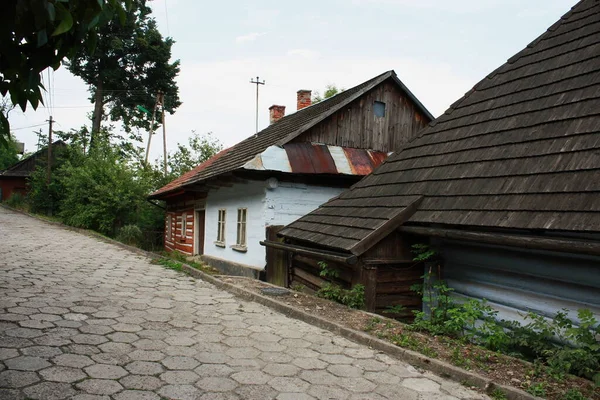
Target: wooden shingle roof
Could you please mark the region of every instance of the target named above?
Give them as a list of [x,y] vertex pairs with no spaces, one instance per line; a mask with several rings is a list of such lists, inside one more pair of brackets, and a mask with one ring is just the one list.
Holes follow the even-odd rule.
[[375,171],[335,199],[283,229],[280,233],[284,236],[334,249],[360,253],[357,244],[387,224],[399,211],[422,197],[416,211],[405,223],[420,223],[462,226],[544,230],[575,232],[600,232],[600,1],[582,0],[538,38],[475,86],[399,152],[389,158]]
[[216,160],[210,160],[153,193],[148,197],[158,198],[193,184],[218,175],[236,170],[269,147],[274,145],[281,146],[289,142],[307,130],[350,103],[388,79],[392,79],[413,102],[423,114],[432,120],[433,116],[429,112],[398,78],[394,70],[386,72],[356,86],[346,90],[330,98],[317,103],[282,118],[256,134],[222,152]]
[[[4,170],[0,170],[0,177],[8,177],[12,178],[19,177],[29,177],[30,174],[35,171],[38,165],[38,159],[47,157],[48,146],[46,146],[30,155],[20,160],[16,163],[10,166]],[[66,143],[61,140],[57,140],[52,143],[52,148],[66,147]]]

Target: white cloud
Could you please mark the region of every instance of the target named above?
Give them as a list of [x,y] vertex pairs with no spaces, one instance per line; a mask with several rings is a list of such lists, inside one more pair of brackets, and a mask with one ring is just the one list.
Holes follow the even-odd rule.
[[254,32],[236,37],[235,40],[236,43],[242,43],[251,42],[266,34],[266,32]]
[[291,56],[297,56],[305,58],[316,58],[319,54],[318,52],[308,49],[301,48],[299,49],[293,49],[288,51],[287,54]]

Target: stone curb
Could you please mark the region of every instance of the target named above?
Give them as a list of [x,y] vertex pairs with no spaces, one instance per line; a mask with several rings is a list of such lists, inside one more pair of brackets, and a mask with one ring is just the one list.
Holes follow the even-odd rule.
[[[405,349],[369,335],[363,332],[357,331],[300,310],[279,301],[239,287],[224,281],[183,263],[182,269],[185,273],[195,278],[199,278],[248,301],[253,301],[273,309],[287,316],[332,332],[338,335],[358,343],[386,353],[411,364],[433,372],[443,377],[448,378],[460,383],[468,382],[469,386],[475,386],[489,394],[496,389],[500,389],[509,400],[529,400],[542,399],[517,388],[496,383],[486,377],[462,369],[442,361],[430,358],[411,350]],[[59,222],[46,220],[36,215],[1,204],[0,206],[12,211],[27,215],[40,221],[95,238],[152,259],[167,259],[167,257],[130,246],[92,231],[68,226]]]
[[496,389],[500,389],[509,400],[525,400],[540,399],[522,390],[509,386],[498,384],[489,379],[478,374],[467,371],[442,361],[430,358],[416,352],[402,348],[359,331],[354,330],[305,312],[281,302],[223,281],[185,264],[183,268],[187,274],[206,281],[221,289],[225,290],[247,300],[256,302],[273,309],[289,317],[300,320],[358,343],[386,353],[411,364],[433,372],[443,377],[448,378],[460,383],[468,382],[469,385],[477,387],[489,394]]

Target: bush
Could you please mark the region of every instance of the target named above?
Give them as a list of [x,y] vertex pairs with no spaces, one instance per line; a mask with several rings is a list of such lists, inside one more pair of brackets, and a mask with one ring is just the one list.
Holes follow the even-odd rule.
[[[487,304],[485,299],[481,301],[472,299],[459,303],[451,297],[453,290],[440,280],[433,282],[427,274],[423,278],[425,283],[414,286],[413,290],[422,295],[426,311],[415,311],[415,319],[410,328],[417,330],[463,339],[495,351],[517,356],[527,360],[541,362],[549,368],[549,372],[558,377],[568,373],[594,380],[600,380],[600,343],[597,338],[600,334],[600,325],[590,310],[582,309],[578,311],[579,326],[568,318],[568,310],[560,310],[551,320],[531,312],[523,316],[528,323],[523,325],[515,321],[498,321],[497,312]],[[540,392],[543,388],[536,388],[532,389]]]
[[128,245],[133,246],[139,246],[142,241],[143,237],[143,233],[137,225],[126,225],[120,229],[116,238],[119,241]]
[[17,209],[21,209],[25,208],[26,204],[26,201],[25,196],[18,192],[15,192],[5,201],[6,205]]
[[317,296],[334,301],[352,308],[360,309],[360,308],[364,307],[365,301],[365,289],[364,285],[358,284],[354,285],[351,290],[344,289],[338,285],[331,283],[327,283],[317,292]]

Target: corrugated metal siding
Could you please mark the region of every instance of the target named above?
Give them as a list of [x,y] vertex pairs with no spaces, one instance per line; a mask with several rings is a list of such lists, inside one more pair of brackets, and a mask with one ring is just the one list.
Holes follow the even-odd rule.
[[590,309],[600,317],[600,258],[563,253],[528,250],[496,246],[467,244],[450,241],[441,241],[439,245],[444,258],[444,277],[457,295],[487,299],[499,312],[500,318],[522,320],[519,314],[531,311],[550,317],[563,307],[572,310],[571,317],[575,318],[577,309],[584,308]]

